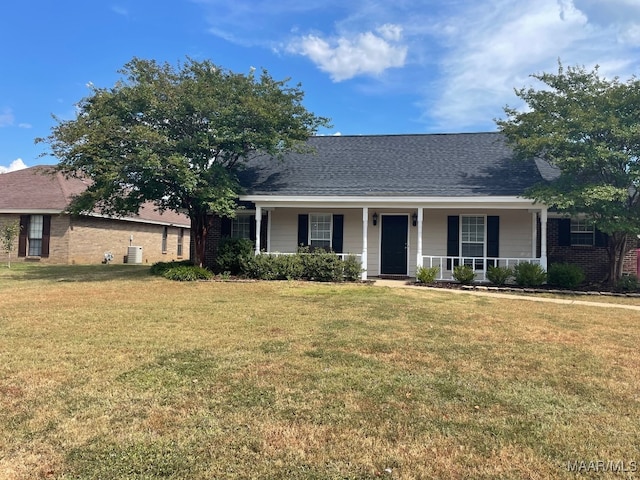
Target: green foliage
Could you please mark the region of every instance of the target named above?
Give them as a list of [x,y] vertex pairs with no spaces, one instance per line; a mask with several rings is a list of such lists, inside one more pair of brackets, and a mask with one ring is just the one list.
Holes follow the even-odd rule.
[[361,262],[357,256],[353,255],[348,255],[343,262],[343,274],[344,280],[349,281],[360,281],[363,270]]
[[302,149],[308,137],[330,121],[306,110],[302,102],[304,95],[299,85],[290,86],[287,80],[274,80],[265,69],[260,73],[237,74],[207,61],[188,60],[177,67],[135,57],[121,69],[122,78],[111,88],[91,87],[90,95],[78,102],[76,119],[59,120],[48,137],[37,141],[48,143],[58,162],[57,170],[69,176],[81,176],[91,181],[90,186],[74,200],[70,210],[77,213],[98,208],[102,213],[120,215],[136,212],[145,201],[153,202],[162,209],[188,212],[192,222],[192,234],[195,246],[195,264],[201,264],[204,258],[204,240],[209,227],[206,214],[211,213],[227,216],[234,212],[239,189],[235,172],[254,151],[276,158],[288,151]]
[[358,281],[362,272],[362,268],[359,259],[355,256],[351,255],[342,260],[335,254],[330,252],[318,251],[311,253],[306,249],[300,253],[292,255],[281,255],[263,254],[249,258],[244,266],[243,273],[250,278],[266,280],[297,280],[302,279],[325,282]]
[[509,267],[504,267],[489,265],[487,272],[487,279],[493,284],[499,286],[505,285],[510,278],[513,277],[514,271]]
[[319,250],[309,254],[301,254],[302,262],[304,267],[305,277],[310,280],[323,282],[332,281],[342,281],[343,267],[341,259],[336,255],[332,253]]
[[17,220],[6,224],[0,230],[0,242],[3,252],[7,254],[8,258],[7,264],[10,269],[11,266],[11,254],[15,248],[16,240],[18,239],[20,232],[20,224]]
[[637,189],[640,184],[640,143],[638,139],[638,119],[640,115],[640,79],[633,77],[624,83],[616,78],[609,80],[600,76],[597,68],[589,72],[581,67],[570,67],[565,70],[560,63],[557,74],[544,73],[531,76],[544,84],[541,89],[527,88],[517,90],[517,96],[527,104],[527,109],[505,107],[506,119],[496,122],[519,159],[541,158],[557,169],[559,175],[555,180],[541,184],[530,190],[527,196],[568,214],[587,214],[594,222],[598,229],[609,235],[610,241],[608,247],[611,259],[610,276],[612,280],[621,277],[626,238],[640,233],[640,196]]
[[515,281],[517,285],[527,287],[533,287],[542,285],[547,280],[547,275],[544,269],[538,264],[525,262],[517,264],[514,268]]
[[193,265],[180,265],[168,269],[163,272],[162,276],[170,280],[179,281],[186,281],[209,280],[213,277],[213,273],[205,268]]
[[474,281],[475,277],[475,273],[473,269],[470,265],[456,265],[453,270],[453,278],[457,281],[462,284],[470,284]]
[[150,275],[163,276],[166,271],[175,267],[182,266],[187,266],[191,265],[191,262],[187,260],[181,261],[159,262],[153,264],[149,270]]
[[215,262],[216,264],[216,272],[223,272],[227,271],[234,275],[242,274],[244,266],[249,259],[254,256],[254,244],[251,240],[244,238],[237,238],[225,237],[220,240],[218,251]]
[[430,284],[434,283],[437,277],[439,272],[439,266],[427,267],[422,266],[417,269],[416,278],[419,283]]
[[549,285],[565,288],[576,288],[585,281],[585,275],[583,269],[579,266],[574,264],[560,263],[550,265],[547,274],[547,278]]
[[304,267],[300,255],[281,255],[261,254],[250,258],[243,267],[243,273],[250,278],[265,280],[289,280],[300,279],[304,277]]
[[640,283],[638,277],[635,275],[624,275],[617,281],[615,286],[617,290],[625,292],[632,292],[637,291],[640,287]]

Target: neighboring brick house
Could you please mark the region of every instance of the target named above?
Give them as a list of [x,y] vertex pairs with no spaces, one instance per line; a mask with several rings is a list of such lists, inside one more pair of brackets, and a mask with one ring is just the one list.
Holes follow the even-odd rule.
[[[120,218],[107,217],[98,213],[77,216],[64,213],[72,198],[86,189],[87,184],[79,179],[68,179],[46,166],[37,166],[0,175],[0,228],[10,222],[19,222],[21,226],[18,244],[12,256],[13,259],[55,264],[94,264],[104,262],[107,251],[113,255],[112,263],[145,263],[189,258],[190,222],[186,216],[168,211],[161,214],[151,205],[145,205],[138,214]],[[0,261],[5,261],[6,254],[0,251]]]
[[[540,160],[515,161],[511,150],[500,133],[340,136],[310,137],[308,153],[289,153],[279,160],[259,155],[249,161],[239,177],[245,193],[238,197],[243,207],[232,221],[216,219],[208,237],[206,264],[213,266],[220,238],[228,235],[246,237],[255,241],[256,252],[293,253],[300,244],[330,249],[339,254],[358,256],[365,270],[362,278],[385,276],[414,276],[420,266],[440,266],[440,279],[450,279],[453,265],[463,263],[472,266],[480,280],[485,279],[488,265],[512,265],[525,261],[537,263],[546,268],[552,263],[562,262],[575,263],[583,267],[590,281],[602,281],[608,270],[605,237],[584,221],[564,219],[541,204],[523,197],[525,190],[538,182],[551,179],[557,172]],[[626,265],[628,273],[636,273],[636,245],[631,245]]]

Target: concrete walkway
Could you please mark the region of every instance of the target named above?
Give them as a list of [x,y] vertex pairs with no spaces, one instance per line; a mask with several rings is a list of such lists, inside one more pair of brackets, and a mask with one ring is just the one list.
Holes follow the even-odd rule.
[[432,292],[435,291],[445,293],[474,295],[479,296],[496,298],[515,299],[528,301],[559,304],[588,306],[613,309],[622,309],[640,311],[640,305],[632,305],[590,301],[569,299],[540,297],[535,295],[523,295],[486,291],[437,288],[426,287],[414,285],[404,280],[375,279],[374,286],[397,288],[415,289]]

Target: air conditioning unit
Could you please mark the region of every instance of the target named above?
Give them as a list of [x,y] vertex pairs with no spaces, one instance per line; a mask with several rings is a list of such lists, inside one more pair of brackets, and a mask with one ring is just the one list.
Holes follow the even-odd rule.
[[127,252],[127,264],[142,264],[142,260],[143,246],[129,246]]

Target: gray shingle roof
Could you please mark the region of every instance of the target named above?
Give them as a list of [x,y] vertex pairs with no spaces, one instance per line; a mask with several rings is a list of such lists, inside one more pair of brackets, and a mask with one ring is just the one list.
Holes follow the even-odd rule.
[[452,134],[349,136],[333,136],[311,137],[307,143],[316,151],[310,154],[287,154],[282,162],[261,155],[250,160],[239,178],[248,195],[384,196],[520,196],[526,188],[544,179],[535,161],[515,161],[501,133],[463,133]]

